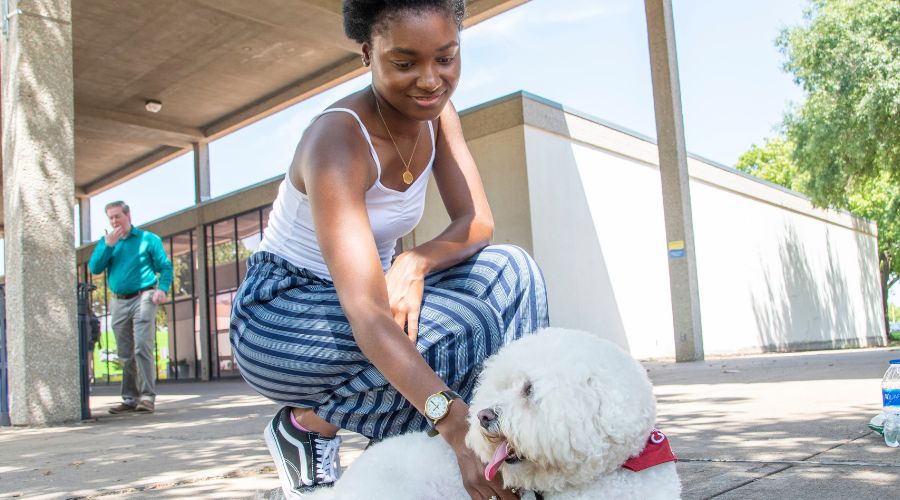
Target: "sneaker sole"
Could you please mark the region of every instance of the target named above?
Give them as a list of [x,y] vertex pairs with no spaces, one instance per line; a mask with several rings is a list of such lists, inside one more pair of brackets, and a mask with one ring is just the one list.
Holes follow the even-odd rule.
[[302,494],[293,489],[293,486],[290,481],[290,477],[284,466],[284,458],[277,443],[277,439],[274,433],[271,423],[269,423],[263,432],[265,441],[270,455],[275,463],[281,485],[281,489],[285,499],[293,500],[309,498],[309,495]]

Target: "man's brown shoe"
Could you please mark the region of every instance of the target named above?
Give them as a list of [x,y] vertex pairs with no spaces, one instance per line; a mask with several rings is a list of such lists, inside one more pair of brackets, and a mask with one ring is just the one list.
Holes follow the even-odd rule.
[[116,414],[132,412],[136,411],[136,406],[129,405],[124,403],[120,403],[120,404],[109,409],[108,412],[111,414]]
[[147,400],[141,400],[136,407],[134,411],[141,413],[153,413],[155,410],[155,406],[153,401]]

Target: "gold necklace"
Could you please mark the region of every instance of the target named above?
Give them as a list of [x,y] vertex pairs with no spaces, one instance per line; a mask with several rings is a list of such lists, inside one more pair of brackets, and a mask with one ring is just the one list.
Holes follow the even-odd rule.
[[404,159],[395,140],[392,135],[381,112],[377,94],[375,93],[374,86],[372,90],[378,114],[405,168],[402,178],[403,182],[407,185],[411,185],[414,179],[413,175],[410,170],[410,165],[413,159],[421,133],[422,127],[418,128],[417,136],[408,161]]

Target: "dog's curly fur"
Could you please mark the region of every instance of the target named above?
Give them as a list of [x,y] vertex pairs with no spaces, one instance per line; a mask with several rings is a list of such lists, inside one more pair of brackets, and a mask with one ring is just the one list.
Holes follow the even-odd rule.
[[[510,344],[486,362],[470,406],[470,429],[465,442],[487,464],[501,441],[506,440],[521,461],[500,465],[505,486],[541,491],[546,499],[671,499],[680,497],[680,483],[672,461],[636,473],[622,468],[623,462],[643,449],[655,421],[655,400],[645,370],[629,355],[611,343],[589,333],[550,328]],[[412,433],[381,442],[362,454],[332,489],[317,492],[314,498],[362,499],[467,499],[454,454],[442,439]],[[482,409],[492,409],[498,417],[486,430],[480,425],[477,413]]]

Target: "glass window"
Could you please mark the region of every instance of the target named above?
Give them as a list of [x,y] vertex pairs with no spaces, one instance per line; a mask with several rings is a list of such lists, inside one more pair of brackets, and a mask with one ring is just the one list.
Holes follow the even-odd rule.
[[176,300],[187,298],[193,295],[193,258],[191,244],[192,231],[179,234],[172,237],[172,257],[173,273],[174,277],[170,297]]
[[174,339],[173,360],[169,369],[178,380],[198,378],[195,342],[195,319],[192,300],[182,300],[175,303],[174,307],[175,319],[173,323],[176,334]]
[[103,316],[107,314],[107,295],[105,275],[101,274],[99,275],[92,275],[91,280],[95,288],[92,294],[92,307],[95,314],[99,316]]
[[105,315],[100,317],[101,323],[101,338],[97,350],[95,351],[94,368],[94,374],[95,380],[104,380],[108,383],[119,382],[122,378],[122,368],[119,360],[115,336],[111,326],[111,315]]
[[270,214],[272,210],[272,205],[265,207],[262,210],[262,224],[263,234],[268,225],[269,219]]
[[254,211],[237,217],[237,248],[239,263],[239,275],[238,279],[242,280],[246,273],[247,261],[252,253],[258,249],[261,239],[260,214],[259,210]]
[[[206,290],[209,294],[214,287],[214,269],[212,261],[213,255],[212,225],[207,225],[204,229],[206,238],[205,243],[206,247],[204,248],[207,269],[206,270],[206,275],[207,285]],[[194,260],[195,264],[194,268],[198,270],[200,269],[200,264],[198,248],[200,243],[196,240],[194,243]]]
[[231,290],[237,288],[237,270],[235,236],[235,220],[231,218],[213,225],[211,245],[212,249],[211,256],[215,274],[215,291],[218,292]]
[[201,348],[200,335],[206,335],[206,332],[201,332],[200,327],[200,298],[194,300],[194,313],[195,321],[194,325],[195,337],[195,345],[196,361],[194,371],[198,378],[202,375],[201,370],[201,365],[204,361],[204,350]]
[[174,333],[170,323],[172,316],[171,304],[167,304],[161,307],[157,307],[156,320],[155,352],[157,376],[157,380],[164,380],[170,378],[168,369],[171,358],[170,346],[173,345],[170,341]]
[[235,292],[216,295],[215,304],[215,328],[216,334],[215,351],[217,355],[217,371],[219,377],[238,375],[237,368],[234,363],[232,350],[229,339],[229,331],[231,307]]

